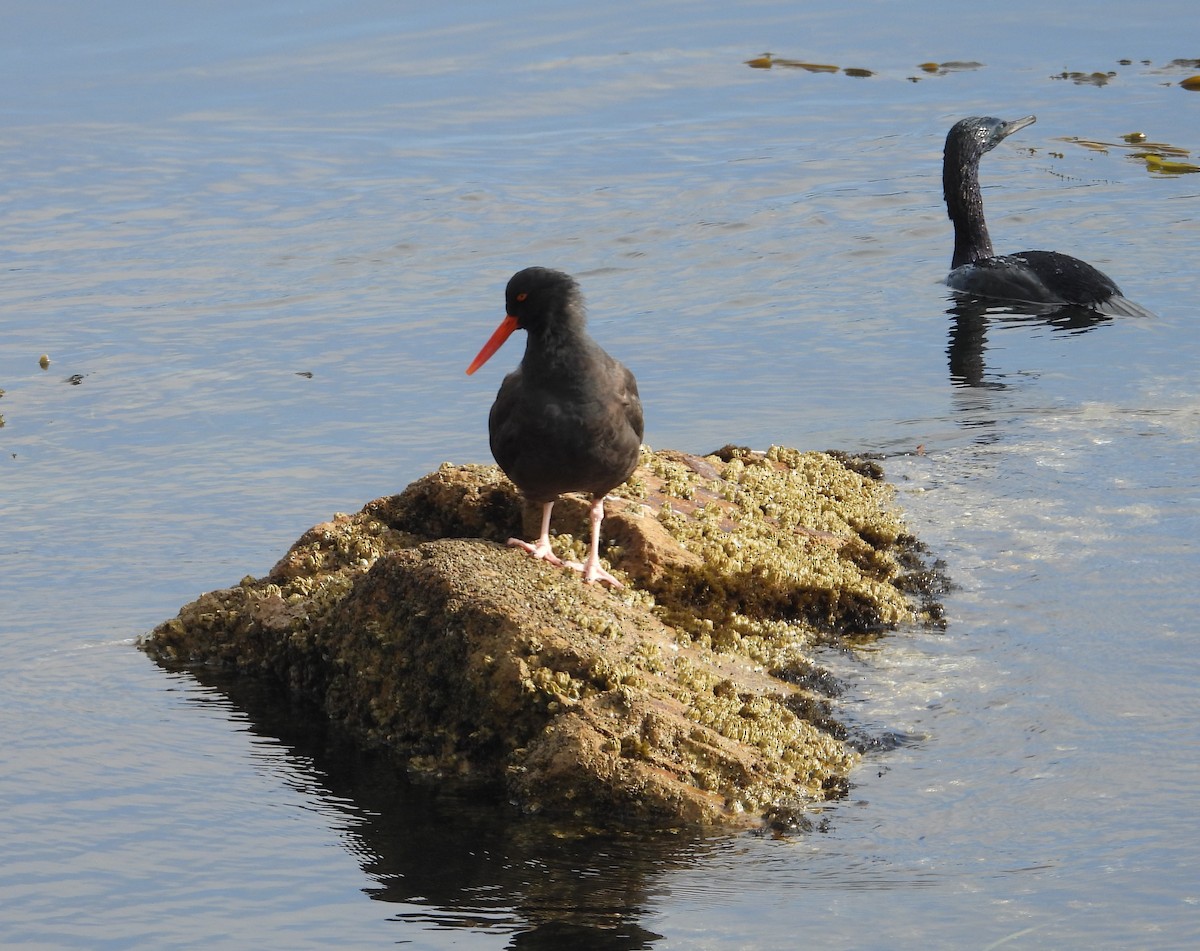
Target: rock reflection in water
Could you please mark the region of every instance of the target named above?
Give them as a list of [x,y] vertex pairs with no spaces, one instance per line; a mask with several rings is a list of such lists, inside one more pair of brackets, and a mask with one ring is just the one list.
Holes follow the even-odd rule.
[[702,861],[707,839],[700,834],[620,832],[573,828],[518,815],[492,788],[466,789],[456,781],[453,790],[406,780],[402,764],[386,753],[364,751],[320,713],[298,705],[275,686],[198,668],[190,674],[230,704],[232,718],[244,720],[249,731],[272,742],[271,768],[279,770],[278,744],[286,751],[284,780],[313,798],[373,883],[363,890],[376,900],[405,907],[394,916],[402,931],[477,930],[509,936],[508,948],[559,948],[570,945],[615,951],[651,948],[662,936],[640,926],[657,882],[674,869]]

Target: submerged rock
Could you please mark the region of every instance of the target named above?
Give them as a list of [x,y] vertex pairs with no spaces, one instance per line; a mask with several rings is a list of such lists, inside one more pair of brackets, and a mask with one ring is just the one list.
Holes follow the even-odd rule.
[[[858,756],[827,700],[829,678],[807,655],[816,643],[883,632],[922,613],[905,593],[906,555],[914,545],[892,507],[892,490],[869,465],[827,454],[775,448],[765,453],[729,448],[707,457],[647,451],[634,477],[606,505],[607,558],[630,586],[614,593],[502,545],[528,515],[513,487],[494,466],[444,466],[394,496],[374,500],[355,515],[340,514],[306,532],[267,576],[203,595],[141,640],[140,646],[164,666],[213,665],[271,678],[315,703],[363,742],[397,752],[416,775],[494,780],[524,810],[599,822],[637,820],[666,825],[742,822],[841,794]],[[560,534],[554,542],[559,555],[583,555],[587,500],[567,496],[555,507],[555,527],[579,526],[581,538]]]

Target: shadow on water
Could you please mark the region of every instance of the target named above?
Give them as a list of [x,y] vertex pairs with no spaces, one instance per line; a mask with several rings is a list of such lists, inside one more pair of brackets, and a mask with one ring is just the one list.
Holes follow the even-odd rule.
[[1113,318],[1084,307],[1070,305],[1061,307],[1034,304],[1002,303],[960,296],[946,311],[951,318],[947,350],[950,378],[953,386],[1001,389],[1006,385],[993,375],[989,375],[986,362],[987,336],[991,325],[1028,324],[1042,326],[1070,335],[1085,333]]
[[447,788],[408,780],[402,763],[386,753],[364,751],[317,711],[296,703],[275,686],[206,670],[186,672],[231,706],[235,718],[244,719],[251,734],[270,740],[274,752],[282,747],[287,782],[319,800],[363,870],[377,884],[363,890],[375,900],[408,906],[394,917],[397,922],[427,932],[473,931],[507,936],[510,949],[589,949],[621,951],[650,948],[663,937],[640,926],[655,884],[668,871],[702,860],[706,839],[694,834],[571,829],[515,814],[494,788]]

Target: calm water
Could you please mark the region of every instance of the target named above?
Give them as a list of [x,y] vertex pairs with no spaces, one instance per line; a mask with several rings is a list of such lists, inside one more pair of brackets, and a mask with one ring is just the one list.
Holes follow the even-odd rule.
[[[1200,176],[1154,176],[1125,149],[1087,150],[1064,136],[1115,142],[1131,131],[1200,152],[1200,94],[1182,91],[1192,4],[979,5],[626,3],[411,6],[380,3],[52,4],[16,1],[0,38],[1,113],[0,576],[0,943],[7,947],[680,948],[1186,948],[1200,943],[1198,800],[1200,322],[1194,262]],[[910,741],[863,764],[850,799],[827,807],[809,836],[564,842],[483,803],[413,791],[269,694],[163,673],[131,641],[200,592],[264,571],[308,525],[402,487],[443,461],[486,461],[486,410],[515,349],[469,380],[463,368],[498,321],[509,274],[534,262],[576,273],[590,299],[594,334],[639,374],[652,446],[705,451],[729,441],[882,452],[912,526],[954,577],[946,632],[903,631],[859,653],[826,658],[848,685],[843,712],[865,727]],[[984,161],[985,198],[997,248],[1053,247],[1086,256],[1161,318],[1072,328],[1006,315],[954,316],[940,285],[951,242],[939,194],[944,131],[963,114],[1040,117]],[[744,65],[762,53],[873,71],[870,77]],[[928,60],[984,64],[934,75],[917,69]],[[1114,72],[1104,85],[1061,76]]]

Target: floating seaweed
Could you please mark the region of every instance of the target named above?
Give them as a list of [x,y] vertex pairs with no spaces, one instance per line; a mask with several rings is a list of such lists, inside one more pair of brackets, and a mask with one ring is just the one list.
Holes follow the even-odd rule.
[[943,63],[927,62],[919,64],[918,68],[927,73],[939,75],[944,75],[950,72],[973,70],[981,68],[985,65],[975,61],[948,61]]
[[1068,80],[1078,85],[1089,85],[1102,86],[1107,85],[1109,81],[1118,74],[1114,71],[1101,72],[1097,71],[1089,73],[1077,71],[1064,71],[1050,78]]
[[1149,171],[1167,175],[1174,175],[1200,172],[1200,165],[1167,159],[1155,153],[1135,153],[1135,156],[1144,160]]
[[875,75],[874,71],[861,68],[843,68],[836,65],[811,62],[780,57],[776,57],[768,51],[759,56],[744,62],[752,68],[765,69],[780,67],[798,69],[814,73],[833,73],[842,72],[846,75],[857,77],[866,77]]
[[1190,150],[1165,143],[1148,141],[1144,133],[1136,132],[1121,136],[1122,142],[1109,142],[1072,136],[1060,137],[1060,141],[1067,142],[1089,150],[1107,154],[1112,148],[1117,150],[1137,147],[1139,157],[1144,153],[1156,153],[1161,155],[1190,156]]
[[1118,145],[1076,137],[1061,137],[1061,141],[1066,141],[1086,149],[1106,154],[1110,148],[1115,148],[1119,147]]
[[[1165,175],[1185,174],[1200,171],[1200,165],[1178,160],[1191,155],[1190,150],[1162,142],[1150,141],[1145,133],[1139,131],[1122,134],[1119,142],[1109,142],[1072,136],[1061,137],[1061,141],[1068,142],[1086,149],[1107,154],[1111,150],[1126,150],[1129,157],[1144,162],[1150,172]],[[1063,158],[1063,153],[1051,152],[1054,157]]]
[[836,73],[841,68],[835,65],[814,63],[787,59],[781,59],[776,61],[778,65],[791,68],[796,68],[815,73]]

